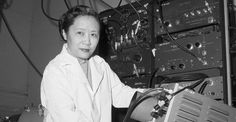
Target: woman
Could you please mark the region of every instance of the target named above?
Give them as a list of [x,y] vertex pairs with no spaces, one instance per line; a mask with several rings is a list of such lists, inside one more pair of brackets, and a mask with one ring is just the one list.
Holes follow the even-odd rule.
[[61,18],[59,25],[59,29],[63,37],[66,42],[63,46],[62,51],[52,60],[48,64],[45,69],[41,85],[41,100],[42,104],[47,110],[47,114],[45,117],[45,122],[111,122],[111,111],[112,105],[116,107],[128,107],[133,96],[136,91],[142,92],[142,89],[133,89],[130,87],[123,84],[115,73],[111,69],[106,61],[97,55],[93,55],[94,52],[99,41],[100,31],[100,22],[97,13],[88,7],[84,6],[76,6],[67,11]]

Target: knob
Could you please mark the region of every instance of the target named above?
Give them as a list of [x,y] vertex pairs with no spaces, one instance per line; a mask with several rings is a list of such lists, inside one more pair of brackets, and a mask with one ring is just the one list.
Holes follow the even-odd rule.
[[137,62],[141,62],[142,60],[142,56],[138,54],[134,54],[136,55],[133,55],[132,60],[133,58],[133,61]]

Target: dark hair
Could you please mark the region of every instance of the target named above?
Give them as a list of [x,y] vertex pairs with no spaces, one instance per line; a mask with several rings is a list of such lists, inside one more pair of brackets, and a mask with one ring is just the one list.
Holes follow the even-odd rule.
[[97,21],[99,25],[100,23],[99,17],[97,13],[97,12],[90,8],[90,7],[83,5],[77,5],[79,6],[75,6],[71,8],[65,13],[61,16],[59,23],[59,30],[60,34],[62,34],[62,30],[65,30],[63,31],[68,32],[69,28],[74,22],[75,18],[79,16],[93,16]]

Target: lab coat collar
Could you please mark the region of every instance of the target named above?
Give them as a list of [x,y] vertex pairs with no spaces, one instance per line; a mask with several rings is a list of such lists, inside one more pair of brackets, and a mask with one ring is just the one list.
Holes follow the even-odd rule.
[[[98,90],[102,80],[104,76],[103,73],[104,75],[104,70],[102,70],[102,65],[100,64],[104,61],[101,57],[97,56],[93,56],[89,59],[89,63],[91,70],[91,72],[92,76],[91,74],[92,79],[93,89],[90,90],[92,91],[95,95]],[[63,46],[61,53],[63,55],[61,59],[62,60],[64,60],[61,63],[62,66],[69,65],[77,64],[80,65],[77,59],[78,58],[76,58],[69,54],[66,48],[67,48],[67,44],[66,42]],[[79,71],[75,69],[75,71],[78,71],[78,75],[80,73],[81,73],[82,69],[80,70]],[[87,80],[83,80],[81,81],[85,81]],[[86,77],[85,79],[87,79]],[[88,84],[88,81],[87,82]]]
[[61,65],[65,65],[74,64],[78,63],[78,62],[77,58],[76,58],[70,54],[68,53],[67,48],[68,46],[66,42],[65,44],[63,44],[62,50],[60,54],[63,55],[61,61],[62,59]]
[[89,60],[90,65],[91,69],[92,78],[93,84],[92,82],[93,86],[93,92],[95,93],[97,92],[102,81],[104,76],[104,71],[99,63],[100,63],[102,62],[98,62],[97,63],[96,58],[98,58],[96,55],[93,59]]

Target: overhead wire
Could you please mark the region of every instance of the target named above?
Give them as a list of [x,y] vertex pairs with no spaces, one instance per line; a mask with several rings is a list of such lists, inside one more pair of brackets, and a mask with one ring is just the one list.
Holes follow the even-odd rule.
[[117,6],[117,8],[120,7],[123,0],[120,0]]
[[6,27],[14,42],[20,51],[29,63],[40,77],[42,77],[42,74],[31,60],[27,55],[24,50],[23,50],[21,46],[17,40],[11,29],[5,16],[3,12],[1,11],[0,13],[2,17],[4,24],[5,22]]
[[41,0],[41,9],[44,15],[48,18],[55,21],[59,21],[59,19],[54,18],[48,15],[44,8],[44,4],[43,0]]
[[95,10],[94,6],[91,0],[89,0],[90,7]]
[[112,9],[121,16],[123,16],[123,14],[115,8],[110,5],[102,0],[100,0],[101,2],[107,6]]
[[64,0],[65,6],[66,4],[67,9],[70,9],[71,8],[71,4],[70,6],[67,0]]
[[[17,40],[10,27],[4,13],[1,11],[0,12],[0,13],[4,23],[5,23],[6,27],[14,42],[20,51],[29,63],[40,77],[44,76],[42,74],[35,65],[32,61],[28,56],[21,46]],[[54,18],[48,15],[44,9],[44,4],[43,0],[41,0],[41,9],[44,15],[48,18],[55,21],[59,21],[59,19]],[[70,8],[69,5],[66,0],[64,0],[65,3],[68,9]]]
[[[42,74],[35,65],[25,52],[22,48],[18,41],[17,40],[10,27],[5,16],[3,12],[1,11],[0,13],[5,24],[7,29],[13,40],[16,45],[20,51],[29,63],[40,77],[44,76]],[[44,15],[48,18],[55,21],[59,21],[59,19],[54,18],[48,15],[44,8],[44,2],[45,1],[41,0],[41,9]],[[70,6],[66,0],[64,0],[65,3],[67,8],[68,8],[69,10]]]
[[89,0],[90,6],[98,13],[99,13],[95,0]]

